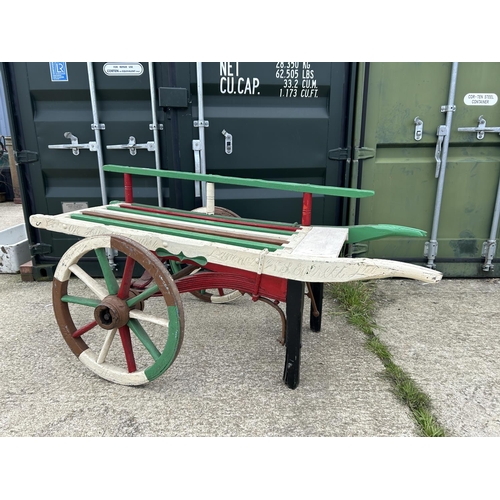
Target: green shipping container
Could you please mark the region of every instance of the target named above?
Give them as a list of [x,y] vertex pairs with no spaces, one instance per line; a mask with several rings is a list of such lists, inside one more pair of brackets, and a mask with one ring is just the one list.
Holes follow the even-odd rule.
[[367,224],[380,222],[418,227],[428,232],[427,237],[419,239],[393,238],[369,242],[366,246],[352,249],[353,253],[366,251],[365,256],[413,262],[434,267],[448,277],[491,277],[500,275],[496,249],[498,212],[495,216],[500,174],[500,63],[373,63],[362,65],[357,94],[356,141],[367,149],[369,158],[353,162],[351,182],[354,186],[375,190],[375,197],[361,200],[351,209],[350,218],[354,223]]

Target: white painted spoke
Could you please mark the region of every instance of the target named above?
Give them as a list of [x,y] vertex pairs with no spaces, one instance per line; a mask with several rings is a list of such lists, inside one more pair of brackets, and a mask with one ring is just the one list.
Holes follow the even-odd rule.
[[78,277],[86,286],[92,290],[97,297],[101,300],[110,294],[108,291],[98,283],[79,266],[76,264],[74,264],[69,267],[70,271]]
[[155,316],[147,314],[139,310],[130,310],[129,315],[131,318],[156,324],[162,326],[168,327],[169,323],[168,319]]
[[98,365],[104,363],[117,330],[116,328],[113,329],[108,331],[108,333],[106,336],[105,340],[98,357],[97,361]]

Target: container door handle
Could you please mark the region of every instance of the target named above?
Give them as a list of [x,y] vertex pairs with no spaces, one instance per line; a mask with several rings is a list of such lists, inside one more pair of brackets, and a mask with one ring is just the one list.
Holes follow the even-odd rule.
[[225,153],[229,155],[230,154],[231,154],[233,149],[232,142],[232,134],[230,134],[224,129],[221,134],[225,136]]
[[70,132],[65,132],[64,135],[65,138],[70,139],[71,143],[69,144],[48,145],[48,149],[71,149],[74,155],[79,155],[80,149],[88,149],[95,152],[97,151],[97,143],[92,141],[87,144],[80,144],[77,137]]
[[130,154],[134,156],[137,154],[137,149],[146,149],[149,151],[155,151],[156,146],[154,141],[150,141],[144,144],[137,144],[134,136],[130,136],[128,144],[122,145],[109,145],[105,147],[108,149],[129,149]]
[[447,134],[447,129],[446,125],[442,125],[438,127],[437,133],[438,139],[436,146],[435,155],[436,165],[435,178],[439,177],[442,162],[441,158],[442,148],[444,138]]
[[[192,147],[194,154],[195,169],[195,173],[201,173],[201,140],[192,140]],[[201,195],[200,181],[195,181],[194,185],[195,189],[195,197],[200,197]]]

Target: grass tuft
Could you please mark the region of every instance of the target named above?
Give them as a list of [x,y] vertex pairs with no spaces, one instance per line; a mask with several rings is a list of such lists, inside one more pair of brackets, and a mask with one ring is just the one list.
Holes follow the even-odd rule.
[[367,349],[376,354],[385,367],[385,376],[391,381],[395,395],[409,408],[424,436],[433,437],[445,437],[445,431],[438,423],[432,414],[430,400],[428,396],[420,390],[413,380],[398,366],[393,361],[389,350],[374,332],[378,327],[374,319],[375,305],[373,294],[374,283],[370,282],[333,283],[328,289],[332,297],[337,300],[345,312],[349,323],[357,327],[367,336],[366,345]]

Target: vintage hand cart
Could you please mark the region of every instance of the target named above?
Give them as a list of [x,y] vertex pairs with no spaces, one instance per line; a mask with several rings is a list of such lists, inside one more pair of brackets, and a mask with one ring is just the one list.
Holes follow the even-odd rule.
[[[253,300],[265,300],[281,313],[283,324],[282,341],[286,348],[283,380],[291,388],[296,388],[299,382],[302,319],[305,286],[312,305],[311,328],[318,331],[321,325],[322,283],[401,277],[435,283],[441,279],[441,273],[427,268],[400,262],[372,259],[339,257],[344,244],[396,234],[423,236],[425,232],[412,228],[383,225],[351,228],[311,226],[312,194],[359,198],[374,195],[372,191],[178,172],[112,165],[105,165],[103,171],[124,173],[125,201],[53,216],[36,214],[29,218],[34,227],[83,237],[62,256],[54,274],[53,287],[53,304],[56,320],[64,338],[73,353],[94,373],[112,382],[128,385],[140,385],[156,379],[173,363],[182,345],[184,321],[181,293],[191,292],[210,302],[225,302],[243,294],[250,294]],[[217,214],[213,194],[214,183],[222,183],[303,192],[302,224],[293,224],[247,219]],[[207,206],[201,211],[187,211],[133,204],[131,175],[144,175],[207,182]],[[85,268],[90,255],[97,258],[104,281],[95,279]],[[280,302],[286,303],[286,314],[276,305]]]

